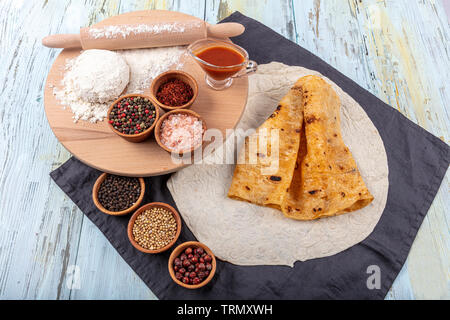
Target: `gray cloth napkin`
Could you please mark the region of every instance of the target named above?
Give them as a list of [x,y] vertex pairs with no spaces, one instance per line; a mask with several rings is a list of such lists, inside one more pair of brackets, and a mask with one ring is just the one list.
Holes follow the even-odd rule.
[[[105,215],[96,209],[91,198],[92,187],[100,172],[85,165],[73,158],[51,173],[52,178],[80,209],[103,233],[123,258],[159,299],[383,299],[403,265],[419,228],[437,192],[448,167],[450,159],[450,150],[449,146],[409,120],[319,58],[260,23],[236,12],[222,22],[239,22],[246,27],[245,33],[232,41],[248,50],[251,59],[261,64],[275,61],[316,70],[333,81],[356,100],[365,110],[379,131],[384,142],[388,158],[390,183],[387,204],[381,219],[372,234],[364,241],[334,256],[296,263],[294,268],[283,266],[238,266],[219,260],[216,275],[210,284],[198,290],[188,290],[177,285],[171,280],[167,268],[167,261],[171,250],[158,255],[148,255],[139,252],[129,243],[126,230],[129,217],[114,217]],[[143,203],[159,201],[176,206],[166,185],[169,175],[146,178],[147,191]],[[177,244],[195,238],[183,222],[183,229]],[[378,289],[376,276],[379,275],[380,285]]]

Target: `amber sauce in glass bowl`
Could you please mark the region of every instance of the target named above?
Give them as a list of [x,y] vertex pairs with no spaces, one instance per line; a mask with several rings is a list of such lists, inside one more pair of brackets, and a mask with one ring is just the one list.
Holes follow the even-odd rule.
[[217,39],[207,38],[196,41],[188,46],[187,51],[189,54],[205,72],[205,80],[209,87],[215,90],[224,90],[232,85],[233,79],[245,76],[257,70],[257,63],[249,59],[249,55],[245,49],[236,45],[229,41],[219,40]]
[[[223,80],[228,78],[234,75],[241,70],[244,66],[242,65],[245,60],[245,58],[242,54],[235,50],[231,48],[219,45],[217,46],[208,47],[202,50],[195,52],[195,55],[200,59],[214,66],[211,66],[205,64],[201,65],[205,72],[214,79],[219,80]],[[224,69],[213,67],[215,66],[224,67],[231,67]]]

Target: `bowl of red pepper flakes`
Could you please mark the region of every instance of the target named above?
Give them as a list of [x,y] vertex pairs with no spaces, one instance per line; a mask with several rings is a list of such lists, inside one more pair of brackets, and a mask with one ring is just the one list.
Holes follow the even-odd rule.
[[198,85],[196,81],[192,76],[185,72],[177,70],[171,70],[157,76],[152,82],[150,89],[151,94],[156,104],[163,109],[168,111],[182,109],[189,109],[197,98],[198,92]]

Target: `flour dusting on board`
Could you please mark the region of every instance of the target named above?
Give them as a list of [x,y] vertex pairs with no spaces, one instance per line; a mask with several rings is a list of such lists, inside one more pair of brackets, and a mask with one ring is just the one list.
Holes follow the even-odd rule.
[[[106,116],[109,105],[122,93],[143,93],[150,85],[153,78],[171,68],[180,70],[183,66],[181,58],[185,51],[183,46],[172,47],[111,51],[103,50],[86,50],[77,58],[66,61],[64,77],[59,87],[53,86],[53,93],[62,105],[71,107],[74,121],[83,120],[93,122],[102,121]],[[122,72],[118,72],[118,66],[123,64],[127,66],[130,74],[125,74],[122,67]],[[95,97],[87,95],[93,91],[97,93]],[[87,55],[90,59],[85,59]]]
[[151,80],[160,74],[168,70],[171,65],[175,69],[181,69],[183,65],[181,61],[181,57],[185,51],[185,47],[177,46],[179,47],[169,47],[146,49],[123,50],[117,51],[125,60],[130,68],[130,81],[127,90],[128,93],[143,93],[144,90],[150,86]]
[[[159,34],[164,32],[177,33],[183,33],[186,29],[186,23],[172,22],[174,23],[164,23],[148,25],[149,24],[127,25],[115,25],[107,26],[100,28],[90,28],[88,32],[90,37],[95,39],[104,38],[110,39],[120,37],[125,38],[131,34],[137,35],[143,33],[155,34]],[[194,24],[198,27],[200,26],[200,22],[190,22],[190,27],[195,27]]]

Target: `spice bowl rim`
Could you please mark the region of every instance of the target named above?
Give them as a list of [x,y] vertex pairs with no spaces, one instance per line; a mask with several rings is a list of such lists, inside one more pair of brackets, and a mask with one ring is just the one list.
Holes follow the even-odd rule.
[[[151,133],[154,129],[158,120],[159,120],[160,116],[158,105],[151,96],[135,93],[127,94],[121,96],[111,103],[110,107],[108,108],[107,115],[106,120],[107,118],[107,123],[109,127],[114,133],[130,142],[141,142],[145,140],[149,137]],[[156,114],[155,119],[151,127],[148,128],[142,132],[137,134],[126,134],[122,133],[115,129],[111,123],[109,123],[110,119],[110,114],[115,105],[122,100],[131,97],[140,97],[144,98],[149,99],[155,108],[155,112]]]
[[[193,104],[197,98],[199,90],[198,89],[198,84],[194,77],[188,73],[184,71],[178,70],[170,70],[160,74],[153,79],[150,88],[150,94],[156,104],[161,108],[165,110],[170,111],[184,109],[189,109]],[[186,104],[179,106],[172,106],[166,105],[162,103],[158,100],[156,96],[157,92],[164,81],[169,79],[175,75],[180,76],[184,80],[188,79],[188,85],[192,88],[193,92],[193,97]],[[156,85],[157,83],[161,83],[157,86]],[[167,78],[163,80],[163,78]]]
[[100,202],[98,198],[98,193],[101,185],[109,174],[110,173],[102,173],[97,179],[93,187],[92,192],[92,197],[94,204],[97,208],[97,209],[106,214],[113,216],[121,216],[126,215],[135,210],[139,207],[144,197],[145,193],[145,181],[142,177],[137,178],[140,183],[141,191],[138,199],[133,206],[127,209],[120,211],[114,212],[116,211],[110,211],[103,207]]
[[[168,265],[169,273],[173,281],[179,285],[188,289],[197,289],[202,287],[208,284],[213,278],[216,272],[217,265],[216,258],[212,251],[209,247],[202,243],[197,241],[188,241],[183,243],[182,243],[175,248],[172,252],[168,260]],[[212,268],[208,277],[204,279],[201,283],[194,285],[185,284],[179,280],[175,278],[175,272],[173,268],[173,263],[176,257],[178,257],[188,246],[195,246],[203,248],[212,259],[211,264]]]
[[[144,253],[153,254],[157,254],[165,251],[172,247],[178,239],[181,232],[181,218],[177,210],[170,205],[166,203],[160,202],[151,202],[153,203],[148,203],[138,208],[135,212],[131,217],[128,223],[127,230],[128,237],[131,244],[138,250]],[[132,231],[136,218],[142,213],[146,210],[153,207],[162,207],[170,211],[174,217],[177,225],[177,230],[175,236],[170,243],[163,247],[159,249],[154,250],[146,249],[141,246],[135,241]]]
[[[197,113],[191,110],[185,109],[181,109],[177,110],[173,110],[162,115],[158,120],[155,127],[154,133],[155,139],[157,143],[161,148],[170,153],[175,153],[181,155],[185,153],[191,153],[198,149],[202,147],[204,143],[203,138],[207,130],[207,126],[205,120]],[[160,137],[160,132],[161,126],[164,120],[173,114],[177,114],[178,113],[186,113],[193,116],[198,118],[202,123],[203,130],[202,139],[202,143],[197,146],[190,147],[192,149],[176,152],[167,147],[161,142]]]

